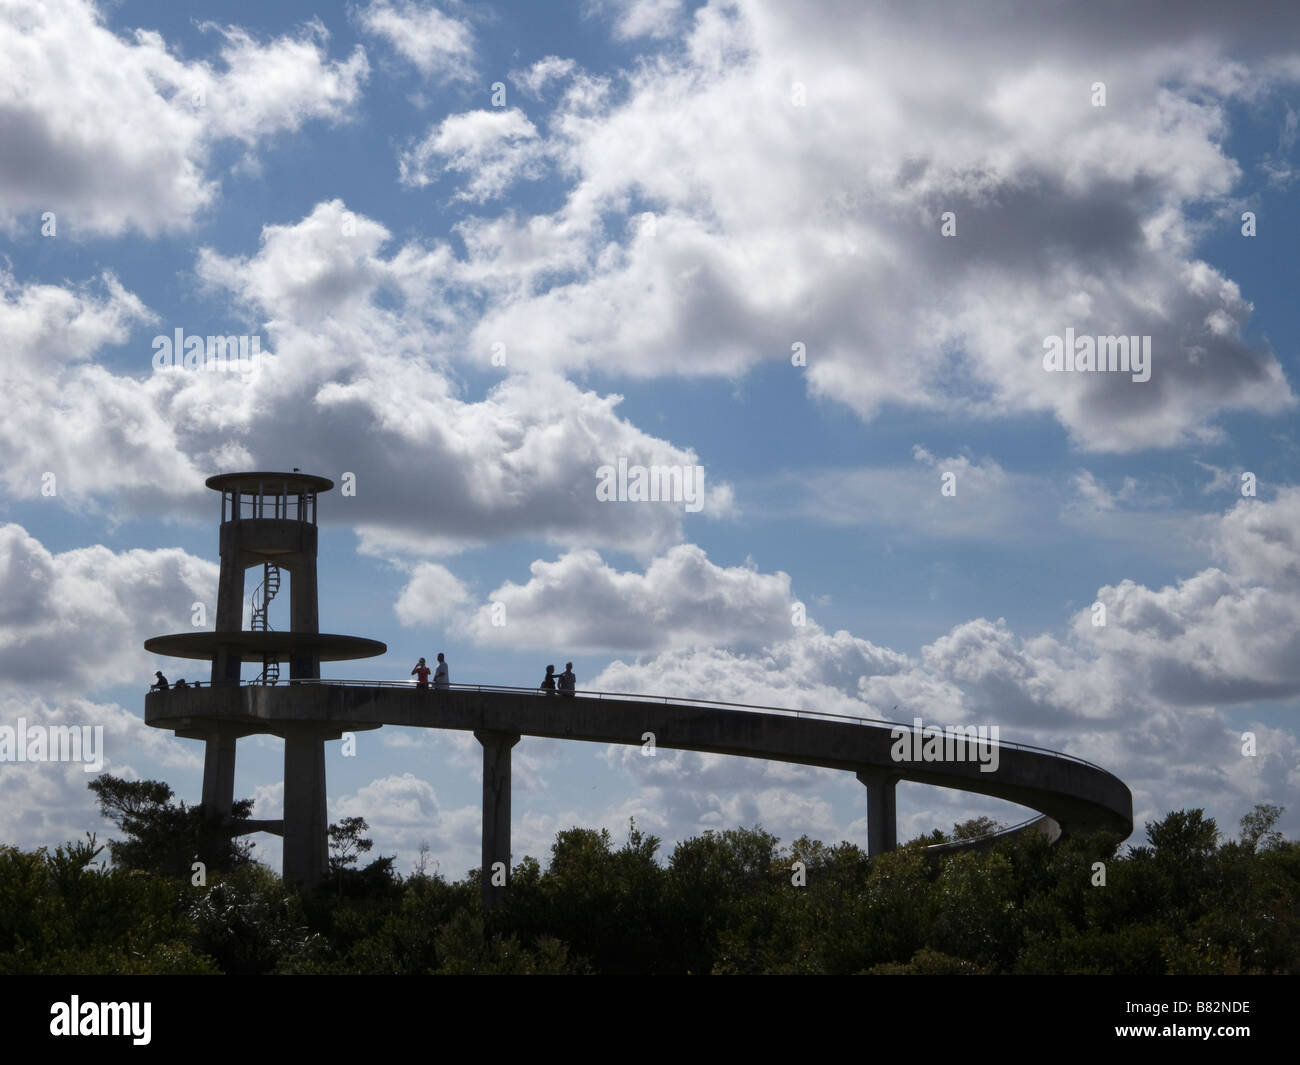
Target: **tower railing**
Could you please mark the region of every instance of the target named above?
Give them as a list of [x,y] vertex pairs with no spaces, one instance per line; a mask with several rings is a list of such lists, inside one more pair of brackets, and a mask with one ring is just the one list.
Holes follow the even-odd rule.
[[260,482],[256,486],[232,488],[222,491],[221,510],[221,522],[267,518],[301,521],[310,524],[316,524],[317,492],[293,491],[287,484],[267,485]]

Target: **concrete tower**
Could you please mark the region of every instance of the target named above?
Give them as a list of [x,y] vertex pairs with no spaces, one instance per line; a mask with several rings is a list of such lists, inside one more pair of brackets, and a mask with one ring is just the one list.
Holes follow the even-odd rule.
[[[220,474],[206,479],[206,486],[221,493],[220,568],[214,631],[157,636],[145,642],[146,650],[165,656],[211,661],[210,691],[152,693],[147,697],[146,720],[161,716],[174,725],[177,736],[202,739],[206,745],[202,806],[205,826],[216,833],[231,828],[237,738],[256,733],[279,734],[285,742],[283,822],[249,822],[243,831],[278,831],[284,836],[283,873],[285,881],[309,888],[322,880],[327,870],[328,850],[324,744],[345,732],[377,726],[333,721],[324,707],[328,692],[319,683],[321,662],[372,657],[386,653],[386,644],[366,638],[320,633],[317,586],[317,496],[333,487],[331,480],[294,471]],[[310,685],[322,707],[320,713],[283,713],[281,705],[293,687]],[[271,601],[284,597],[282,582],[288,576],[289,631],[275,631],[268,618]],[[250,628],[242,628],[246,570],[261,566],[261,580],[250,597]],[[245,662],[261,668],[255,679],[240,680]],[[191,716],[184,713],[187,700],[195,703]],[[259,687],[258,692],[241,691],[241,684]],[[281,677],[281,666],[288,664],[288,678]]]

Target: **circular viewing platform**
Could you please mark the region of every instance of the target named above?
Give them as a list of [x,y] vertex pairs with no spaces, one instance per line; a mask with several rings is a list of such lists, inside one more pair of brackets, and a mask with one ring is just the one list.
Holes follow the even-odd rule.
[[149,652],[175,658],[213,660],[221,649],[235,651],[245,658],[284,657],[303,654],[317,656],[321,662],[351,660],[381,656],[387,652],[387,645],[383,642],[356,636],[323,633],[304,633],[244,630],[231,632],[197,632],[158,636],[145,641],[144,647]]

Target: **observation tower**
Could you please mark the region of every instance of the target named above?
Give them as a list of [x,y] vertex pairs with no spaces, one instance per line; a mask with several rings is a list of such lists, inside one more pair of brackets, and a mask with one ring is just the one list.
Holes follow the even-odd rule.
[[[210,837],[261,830],[284,837],[284,881],[308,889],[320,883],[328,870],[325,741],[385,725],[471,731],[483,747],[481,889],[484,908],[502,904],[511,876],[511,750],[525,736],[632,746],[684,750],[787,762],[853,772],[866,789],[868,853],[873,857],[897,847],[895,787],[899,781],[967,791],[1016,803],[1040,815],[988,838],[935,845],[930,855],[982,846],[1016,835],[1108,832],[1126,839],[1133,829],[1132,794],[1123,782],[1100,766],[1061,752],[993,739],[978,759],[965,746],[939,758],[900,756],[899,737],[907,738],[913,752],[935,729],[806,709],[754,706],[635,693],[576,691],[566,698],[548,697],[537,689],[484,684],[455,684],[444,690],[419,689],[409,680],[320,679],[321,662],[374,657],[387,652],[383,642],[318,631],[316,500],[333,482],[296,471],[221,474],[205,482],[221,493],[220,578],[214,631],[154,637],[144,647],[156,654],[211,662],[210,682],[146,695],[145,723],[206,742],[202,808]],[[284,738],[284,816],[281,822],[232,820],[236,741],[250,734],[272,734]],[[289,630],[276,631],[267,607],[283,595],[288,578]],[[246,571],[258,565],[263,574],[249,601],[249,628],[243,627]]]
[[[295,471],[289,473],[273,472],[226,473],[207,478],[205,485],[221,493],[220,571],[214,630],[158,636],[144,642],[145,649],[158,655],[211,661],[209,688],[226,689],[236,699],[219,701],[232,709],[228,715],[195,705],[192,717],[176,706],[167,723],[179,737],[201,739],[206,743],[201,812],[207,830],[268,831],[283,835],[283,874],[285,881],[309,887],[323,880],[328,862],[325,741],[379,725],[335,720],[325,707],[327,692],[319,683],[321,663],[384,655],[386,644],[362,637],[320,633],[317,582],[317,496],[333,487],[332,480]],[[252,821],[232,826],[236,742],[240,737],[260,733],[284,738],[284,821]],[[275,599],[285,599],[284,579],[288,578],[289,630],[277,632],[270,623],[269,607]],[[246,572],[261,566],[261,580],[250,597],[248,630],[243,627]],[[257,689],[250,700],[238,698],[243,669],[248,663],[261,671],[244,683]],[[311,700],[294,691],[294,711],[281,712],[292,688],[310,685]]]

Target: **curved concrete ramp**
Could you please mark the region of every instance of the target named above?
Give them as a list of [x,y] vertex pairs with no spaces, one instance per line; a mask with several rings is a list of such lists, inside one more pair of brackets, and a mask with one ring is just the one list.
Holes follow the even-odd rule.
[[[868,789],[869,853],[894,847],[893,784],[904,780],[990,795],[1031,808],[1045,816],[1005,831],[1000,838],[1021,831],[1046,831],[1054,836],[1103,830],[1129,836],[1133,826],[1131,793],[1121,780],[1100,767],[1062,753],[998,742],[996,770],[975,760],[919,762],[897,761],[892,754],[898,736],[911,734],[912,726],[732,705],[596,693],[548,697],[531,690],[464,687],[435,691],[394,684],[318,681],[276,686],[208,686],[148,694],[144,716],[148,724],[198,738],[219,730],[229,737],[261,732],[283,735],[308,724],[338,733],[389,725],[474,731],[485,748],[485,807],[506,798],[505,832],[508,841],[509,748],[521,735],[643,746],[650,736],[657,747],[768,759],[855,772]],[[987,845],[994,837],[932,847],[936,851]]]
[[963,852],[976,852],[988,849],[1001,842],[1019,837],[1040,834],[1046,837],[1049,843],[1054,843],[1063,835],[1061,826],[1052,818],[1046,815],[1039,816],[983,836],[967,839],[956,840],[945,843],[932,845],[926,848],[927,856],[936,857]]

